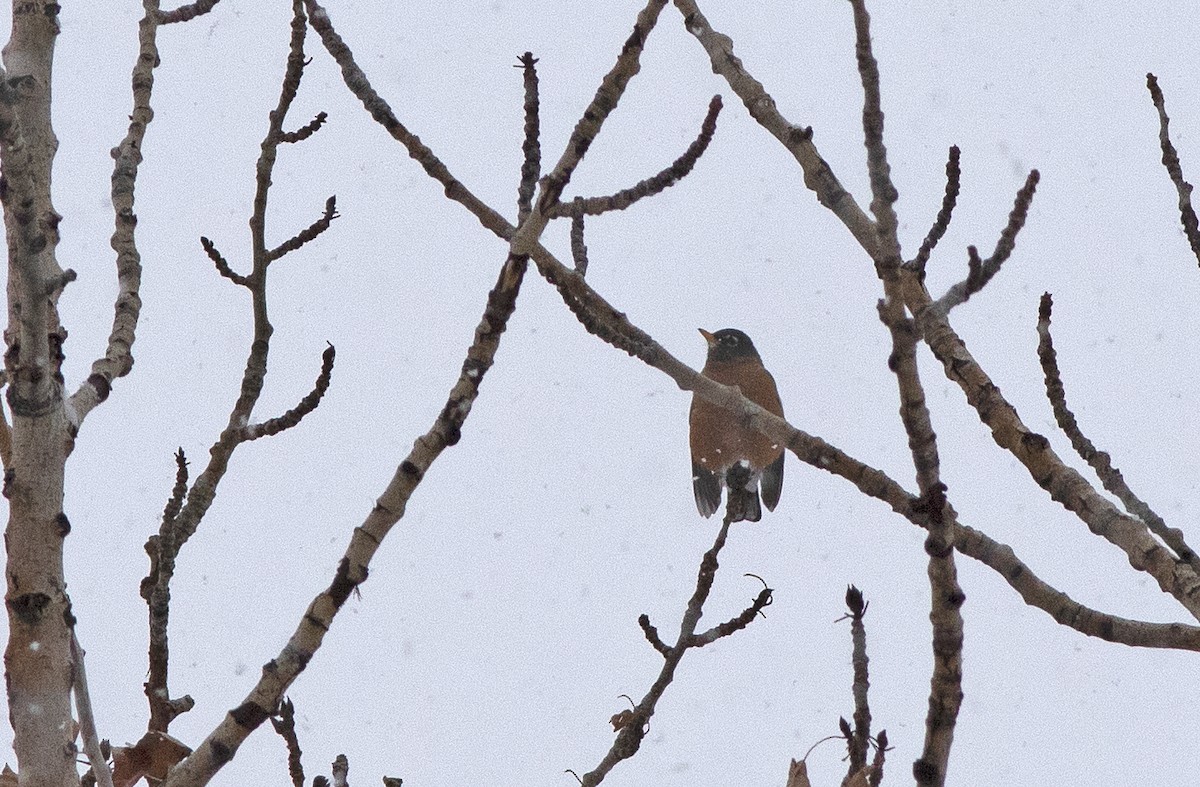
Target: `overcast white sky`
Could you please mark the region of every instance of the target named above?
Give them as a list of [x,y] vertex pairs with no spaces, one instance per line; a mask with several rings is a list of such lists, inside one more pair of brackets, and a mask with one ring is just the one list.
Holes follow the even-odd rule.
[[[294,691],[310,777],[345,751],[356,784],[401,775],[407,785],[572,785],[611,745],[608,717],[645,691],[661,663],[635,624],[639,612],[673,633],[717,524],[695,514],[686,449],[686,396],[666,378],[587,335],[544,281],[531,274],[463,438],[434,467]],[[1145,72],[1160,76],[1186,172],[1200,179],[1198,5],[958,1],[871,4],[905,253],[912,256],[940,204],[947,147],[962,147],[963,188],[954,222],[929,267],[935,295],[965,274],[968,243],[989,252],[1029,168],[1041,169],[1039,192],[1012,259],[987,290],[952,315],[965,341],[1029,424],[1068,454],[1042,393],[1034,327],[1039,295],[1055,293],[1055,336],[1069,398],[1084,428],[1166,520],[1198,539],[1196,350],[1200,273],[1177,224],[1175,193],[1162,168]],[[214,508],[181,556],[172,605],[173,689],[198,701],[171,731],[194,745],[243,697],[332,572],[353,529],[443,403],[506,249],[438,188],[355,103],[313,35],[312,60],[290,126],[326,110],[330,122],[311,142],[281,151],[268,233],[277,243],[317,217],[327,195],[337,194],[341,217],[324,237],[272,268],[273,365],[258,417],[278,415],[309,389],[327,340],[339,349],[333,388],[302,428],[240,448]],[[253,164],[284,63],[290,3],[225,0],[207,18],[162,30],[155,107],[138,194],[145,303],[134,372],[87,422],[69,466],[67,567],[103,736],[132,742],[144,731],[145,606],[136,592],[181,445],[199,469],[232,404],[249,340],[249,299],[214,273],[196,239],[206,234],[244,271]],[[809,191],[788,154],[750,120],[670,6],[648,42],[642,68],[567,192],[609,193],[658,171],[693,139],[712,93],[727,98],[714,143],[691,176],[662,197],[589,223],[590,282],[679,357],[701,365],[704,348],[696,327],[746,329],[776,376],[790,420],[913,487],[871,262]],[[765,578],[777,592],[765,620],[685,659],[637,757],[610,775],[611,785],[782,785],[789,764],[852,712],[844,586],[854,582],[868,595],[873,717],[893,743],[886,784],[906,783],[923,737],[930,655],[923,533],[884,507],[792,457],[779,509],[733,532],[704,621],[719,622],[744,608]],[[977,785],[1185,783],[1195,763],[1197,657],[1127,648],[1087,639],[1026,606],[990,570],[963,558],[966,698],[957,728],[950,782]],[[355,3],[329,2],[330,15],[396,113],[484,200],[513,216],[521,137],[520,52],[540,57],[544,156],[551,163],[628,33],[641,2]],[[60,261],[81,274],[62,299],[72,388],[104,345],[114,292],[107,154],[124,133],[140,3],[64,4],[58,50],[56,207],[64,216]],[[1153,583],[1056,505],[998,448],[926,351],[923,370],[952,501],[964,521],[1011,545],[1036,573],[1087,605],[1153,621],[1187,620]],[[846,2],[702,2],[701,6],[794,123],[813,126],[819,149],[863,206],[868,202],[851,13]],[[284,745],[264,727],[216,783],[286,784]],[[809,759],[815,784],[837,784],[842,747],[829,742]],[[566,226],[553,226],[546,241],[567,259]]]

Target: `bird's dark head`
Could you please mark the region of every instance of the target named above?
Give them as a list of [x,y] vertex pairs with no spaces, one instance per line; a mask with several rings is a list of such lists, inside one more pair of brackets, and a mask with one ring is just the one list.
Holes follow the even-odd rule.
[[724,362],[742,359],[756,359],[760,357],[748,335],[737,329],[728,328],[711,333],[703,329],[698,329],[708,344],[708,361]]

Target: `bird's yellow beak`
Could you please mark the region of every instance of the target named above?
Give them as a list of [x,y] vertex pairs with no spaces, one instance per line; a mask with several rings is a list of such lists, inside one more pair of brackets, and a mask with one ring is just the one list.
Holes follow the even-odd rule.
[[700,328],[699,332],[703,337],[707,343],[710,348],[715,346],[716,342],[716,339],[714,335],[704,329]]

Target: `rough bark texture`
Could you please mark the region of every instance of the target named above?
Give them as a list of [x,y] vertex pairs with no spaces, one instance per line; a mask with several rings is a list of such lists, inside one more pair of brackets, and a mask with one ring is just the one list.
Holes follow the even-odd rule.
[[7,396],[13,419],[11,463],[5,468],[4,492],[8,499],[6,595],[10,634],[5,656],[8,700],[21,785],[52,786],[78,784],[71,705],[70,604],[64,587],[62,549],[69,525],[63,511],[63,472],[76,427],[63,403],[60,348],[65,335],[58,323],[56,301],[66,279],[55,258],[58,219],[50,200],[50,172],[57,145],[51,125],[51,67],[58,26],[58,5],[40,0],[14,5],[12,37],[2,52],[5,74],[0,123],[0,161],[9,268],[5,367],[9,383]]

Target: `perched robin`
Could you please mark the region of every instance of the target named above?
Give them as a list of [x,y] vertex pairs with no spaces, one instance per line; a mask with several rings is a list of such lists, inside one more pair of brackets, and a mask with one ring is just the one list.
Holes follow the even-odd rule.
[[[758,521],[761,517],[759,486],[761,480],[762,502],[772,511],[779,501],[784,474],[784,449],[772,439],[740,423],[737,414],[694,395],[690,411],[690,442],[695,502],[702,516],[710,517],[720,505],[723,488],[729,488],[727,511],[731,521]],[[738,387],[744,396],[775,415],[783,417],[783,410],[774,378],[766,369],[750,338],[740,330],[725,329],[712,333],[699,329],[709,346],[702,374],[717,382]]]

